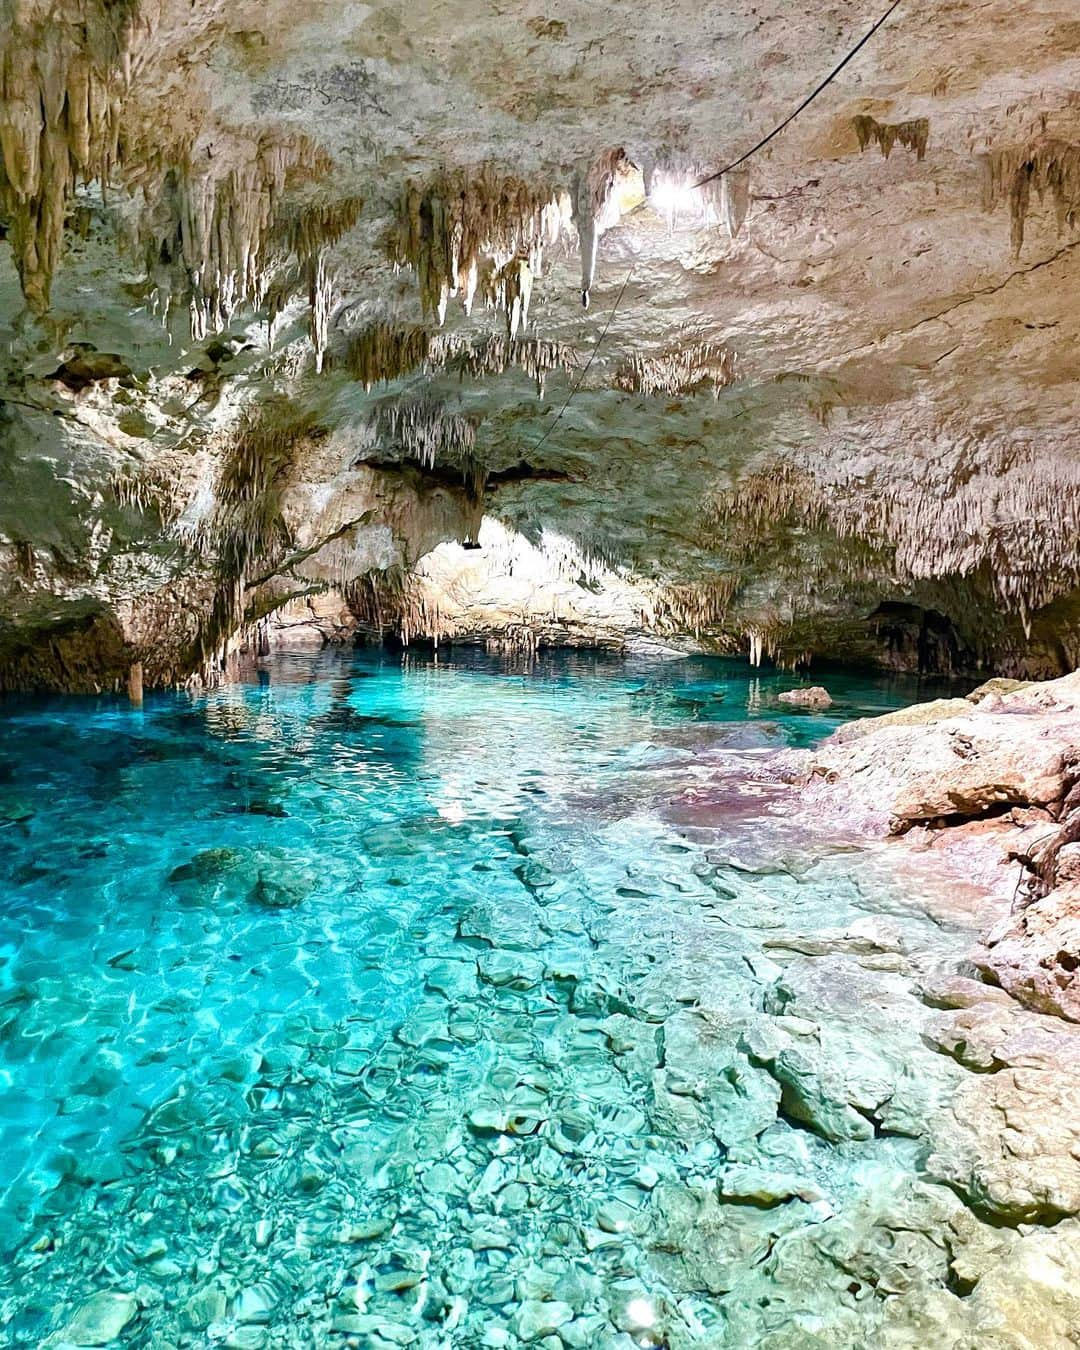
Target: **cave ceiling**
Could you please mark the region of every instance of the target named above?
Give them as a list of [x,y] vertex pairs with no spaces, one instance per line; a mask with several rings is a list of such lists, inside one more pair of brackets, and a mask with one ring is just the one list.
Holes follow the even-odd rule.
[[666,0],[634,4],[384,3],[182,0],[0,0],[0,636],[107,612],[136,645],[165,625],[185,628],[203,651],[288,597],[406,574],[438,545],[555,539],[586,587],[639,586],[655,620],[725,647],[762,632],[781,650],[855,651],[880,606],[941,612],[972,648],[1014,653],[1034,642],[1052,665],[1080,658],[1080,459],[1076,357],[1080,316],[1080,20],[1074,0],[905,3],[811,106],[740,171],[697,191],[692,184],[740,155],[792,112],[886,8],[855,0],[804,7],[767,0],[713,8]]

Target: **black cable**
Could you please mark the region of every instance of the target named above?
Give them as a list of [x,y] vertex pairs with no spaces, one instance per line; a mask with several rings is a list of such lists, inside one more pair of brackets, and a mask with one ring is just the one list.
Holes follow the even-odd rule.
[[[858,54],[884,25],[899,6],[902,0],[894,0],[886,12],[832,71],[785,120],[743,155],[723,168],[701,179],[691,186],[696,190],[739,167],[784,131],[825,89]],[[584,381],[606,336],[634,270],[632,266],[620,289],[604,327],[583,370],[569,392],[564,403],[540,439],[532,448],[532,454],[541,448],[557,425]]]
[[586,377],[605,338],[635,268],[631,266],[616,298],[604,327],[583,369],[569,392],[563,405],[540,439],[532,448],[532,454],[541,448],[556,426]]
[[723,168],[701,179],[693,185],[693,189],[698,189],[732,171],[740,166],[768,144],[784,130],[802,113],[855,57],[885,23],[899,6],[902,0],[894,0],[887,11],[835,68],[795,110],[789,117],[743,155]]

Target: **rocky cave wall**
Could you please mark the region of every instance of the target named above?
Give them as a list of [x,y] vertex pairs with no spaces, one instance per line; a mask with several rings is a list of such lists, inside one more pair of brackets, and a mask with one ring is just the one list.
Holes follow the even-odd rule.
[[879,16],[848,0],[796,15],[779,2],[711,14],[645,0],[630,33],[604,8],[568,2],[555,17],[480,3],[353,7],[317,0],[301,13],[277,0],[0,0],[0,688],[113,689],[139,664],[147,684],[173,684],[276,642],[393,634],[404,640],[695,646],[792,664],[823,656],[909,668],[1051,676],[1080,662],[1080,458],[1076,446],[1080,175],[1080,26],[1069,2],[960,4],[929,16],[900,10],[811,107],[742,170],[694,187],[782,121]]

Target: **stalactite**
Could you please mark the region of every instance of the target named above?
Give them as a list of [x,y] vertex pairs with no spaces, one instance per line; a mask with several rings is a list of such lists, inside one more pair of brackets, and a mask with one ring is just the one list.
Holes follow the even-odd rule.
[[400,325],[378,321],[349,336],[346,344],[331,354],[331,366],[336,369],[343,369],[369,391],[376,384],[387,383],[418,370],[430,371],[442,365],[434,353],[435,334],[426,327]]
[[378,383],[387,383],[415,371],[456,373],[461,377],[480,378],[489,374],[500,374],[512,368],[520,369],[536,382],[538,393],[543,394],[546,375],[553,370],[575,370],[579,363],[573,347],[540,339],[511,338],[497,333],[474,338],[435,331],[424,327],[399,325],[379,321],[366,327],[330,356],[332,366],[345,370],[369,390]]
[[719,214],[720,222],[727,232],[730,239],[734,239],[739,233],[749,210],[750,200],[750,172],[747,168],[722,175],[720,182],[720,195]]
[[[309,259],[337,243],[356,225],[363,207],[363,199],[356,195],[333,200],[308,200],[286,203],[277,214],[272,229],[273,243],[286,254],[298,259]],[[324,168],[329,161],[323,161]]]
[[476,455],[476,436],[479,420],[448,411],[444,405],[427,398],[408,401],[396,401],[378,408],[362,434],[365,442],[372,446],[391,446],[403,459],[410,459],[428,470],[449,466],[460,472],[464,485],[475,499],[482,495],[487,471]]
[[727,573],[700,581],[666,585],[657,601],[654,622],[661,631],[680,633],[690,632],[697,638],[710,629],[719,628],[725,623],[733,600],[739,588],[739,576],[734,573]]
[[706,182],[700,181],[709,177],[708,167],[699,161],[668,157],[653,169],[648,181],[648,199],[653,208],[667,219],[669,227],[683,226],[689,220],[694,227],[701,229],[722,227],[732,240],[737,236],[748,213],[750,202],[750,169],[739,169]]
[[517,336],[519,328],[523,331],[527,328],[532,289],[533,275],[526,257],[515,257],[497,274],[497,305],[506,315],[508,335],[512,342]]
[[1043,136],[1025,148],[1011,147],[997,150],[983,157],[983,204],[987,212],[1006,202],[1010,211],[1012,244],[1018,256],[1023,246],[1026,222],[1033,190],[1040,199],[1049,194],[1054,204],[1059,232],[1076,227],[1080,219],[1080,144]]
[[333,301],[331,281],[327,270],[324,252],[319,249],[307,263],[310,333],[316,357],[316,371],[321,373],[327,343],[330,315]]
[[444,363],[446,369],[476,378],[489,374],[502,373],[512,368],[520,369],[536,382],[538,395],[543,396],[547,373],[556,370],[576,370],[580,364],[576,351],[567,344],[539,339],[521,339],[493,334],[449,350]]
[[126,55],[137,10],[136,0],[70,0],[60,13],[7,0],[0,0],[0,212],[8,219],[16,267],[28,307],[39,315],[48,309],[51,282],[61,255],[65,216],[77,184],[107,180],[118,157],[119,113]]
[[454,626],[445,624],[437,602],[430,602],[416,578],[398,566],[379,571],[372,571],[352,581],[346,589],[347,601],[360,626],[380,638],[393,633],[406,647],[416,637],[432,640],[437,647],[440,641],[455,635]]
[[284,304],[289,284],[307,285],[312,305],[312,337],[325,339],[324,314],[329,302],[323,250],[355,222],[360,203],[354,198],[287,209],[283,195],[289,187],[327,175],[332,165],[327,156],[304,135],[262,132],[252,138],[218,136],[213,145],[200,143],[184,152],[178,164],[166,169],[162,181],[144,185],[148,208],[139,227],[149,271],[167,295],[185,297],[190,308],[192,337],[199,341],[226,326],[237,309],[245,306],[256,309],[268,304],[272,319]]
[[108,490],[120,506],[145,513],[153,511],[165,526],[171,524],[175,519],[179,509],[179,490],[176,476],[168,467],[159,465],[144,465],[135,470],[119,472],[111,476],[108,482]]
[[581,261],[582,301],[587,309],[595,276],[599,241],[603,234],[619,223],[623,214],[645,201],[644,181],[640,168],[631,161],[621,147],[606,150],[576,176],[573,194],[573,218],[578,232]]
[[[1035,612],[1080,583],[1075,541],[1080,534],[1080,468],[1065,459],[1049,463],[1036,447],[1007,448],[998,462],[988,461],[986,446],[978,447],[976,464],[960,452],[947,479],[878,487],[872,479],[836,482],[785,461],[777,461],[712,498],[704,513],[705,530],[715,532],[715,544],[741,557],[760,552],[763,545],[786,529],[825,530],[866,550],[837,560],[836,568],[848,570],[850,580],[863,580],[887,567],[908,584],[950,576],[962,578],[985,574],[993,584],[998,607],[1019,617]],[[994,504],[1008,502],[1007,515]]]
[[870,144],[876,144],[885,158],[889,157],[895,145],[899,144],[915,154],[919,161],[924,160],[929,138],[930,124],[927,118],[914,119],[892,124],[882,124],[870,115],[860,115],[853,118],[853,124],[860,146],[860,152],[864,152]]
[[688,346],[675,348],[656,356],[634,355],[623,362],[615,372],[614,385],[621,390],[653,396],[691,393],[703,387],[711,387],[714,397],[738,379],[736,354],[726,345],[710,342],[698,342]]
[[533,277],[541,274],[544,246],[556,243],[569,226],[569,199],[544,184],[530,184],[486,164],[474,171],[446,171],[422,185],[410,181],[397,202],[397,221],[387,244],[394,264],[411,267],[417,276],[424,313],[444,322],[448,299],[459,296],[467,315],[478,292],[489,304],[503,307],[521,293],[521,278],[508,292],[499,275],[516,259],[524,258]]
[[220,658],[223,647],[243,619],[247,584],[255,567],[268,568],[287,550],[290,542],[282,513],[282,497],[301,447],[324,433],[313,416],[266,404],[246,412],[218,471],[211,507],[192,525],[177,531],[187,545],[211,558],[218,583],[214,600],[198,634],[197,664],[204,665]]

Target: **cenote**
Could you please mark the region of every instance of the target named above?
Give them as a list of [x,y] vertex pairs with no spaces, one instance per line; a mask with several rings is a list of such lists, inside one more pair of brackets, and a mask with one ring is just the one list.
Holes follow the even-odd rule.
[[[175,1346],[859,1346],[882,1343],[904,1291],[948,1282],[939,1230],[959,1201],[924,1179],[920,1123],[962,1070],[922,1044],[914,980],[968,937],[947,893],[903,883],[878,852],[800,847],[747,796],[737,807],[706,799],[718,763],[752,783],[755,761],[782,745],[811,745],[843,720],[889,711],[926,692],[914,681],[833,676],[829,713],[785,709],[774,694],[792,681],[715,658],[646,663],[558,653],[525,660],[358,653],[275,656],[252,678],[200,694],[152,694],[139,709],[119,700],[14,700],[4,705],[0,793],[0,1093],[6,1344]],[[777,1042],[803,1039],[810,1057],[777,1060]],[[830,1093],[829,1076],[864,1086],[864,1097]]]

